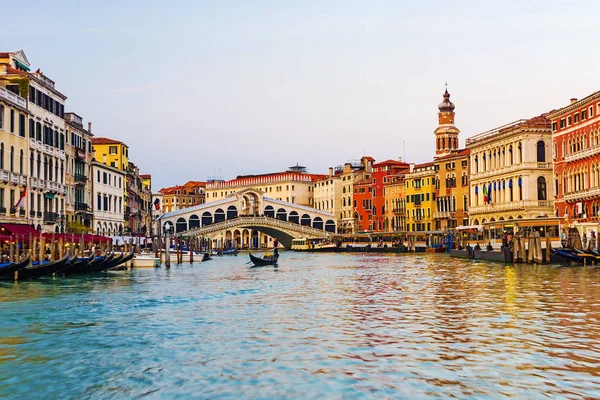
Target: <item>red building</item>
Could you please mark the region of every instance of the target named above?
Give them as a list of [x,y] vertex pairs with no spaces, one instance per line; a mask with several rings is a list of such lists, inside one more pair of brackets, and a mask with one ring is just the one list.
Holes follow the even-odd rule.
[[373,163],[371,176],[354,183],[354,192],[353,197],[355,213],[358,217],[358,231],[372,231],[381,232],[385,230],[385,195],[384,191],[385,177],[390,175],[402,173],[409,171],[410,167],[407,163],[401,161],[391,160],[388,160],[374,164]]
[[558,110],[551,112],[548,116],[552,122],[555,190],[555,210],[556,216],[564,217],[565,223],[578,228],[580,233],[596,231],[598,227],[600,210],[600,91],[580,100],[571,99],[571,104]]

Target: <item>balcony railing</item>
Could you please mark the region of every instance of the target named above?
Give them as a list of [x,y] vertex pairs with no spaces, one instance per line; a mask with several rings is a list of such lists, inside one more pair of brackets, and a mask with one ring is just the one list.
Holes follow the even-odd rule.
[[42,213],[41,211],[37,211],[36,214],[37,218],[41,218],[42,217]]
[[35,217],[36,213],[35,211],[30,211],[30,217],[33,218]]
[[75,210],[78,211],[87,211],[89,210],[89,206],[85,203],[76,202],[75,205]]
[[55,223],[59,217],[60,216],[56,213],[52,212],[44,212],[44,223]]
[[26,210],[25,209],[21,209],[19,210],[19,214],[21,217],[25,217],[26,213]]
[[574,161],[592,156],[597,154],[600,150],[600,145],[595,145],[586,149],[578,151],[565,155],[565,161],[568,162]]
[[0,96],[9,100],[24,108],[26,107],[26,100],[22,97],[21,97],[2,87],[0,87]]
[[580,190],[576,192],[570,193],[565,194],[564,197],[565,201],[570,202],[580,200],[591,199],[600,196],[600,187],[593,188],[589,188],[584,190]]
[[501,203],[478,206],[471,206],[469,210],[469,214],[472,215],[487,213],[491,213],[509,211],[525,210],[525,209],[529,210],[539,208],[544,208],[548,209],[553,207],[552,201],[548,200],[532,200],[530,201],[514,201],[505,203]]
[[16,214],[17,213],[17,209],[16,208],[12,208],[11,206],[10,211],[10,215]]
[[6,214],[7,209],[5,208],[7,207],[0,207],[0,214],[4,214],[2,215]]
[[392,209],[392,211],[395,215],[396,214],[401,215],[405,213],[405,208],[396,208]]
[[450,211],[446,211],[442,212],[438,211],[440,212],[434,212],[433,216],[435,219],[450,218],[451,218],[451,213]]
[[87,176],[86,176],[82,174],[76,174],[75,173],[74,178],[76,182],[85,184],[86,183],[88,179]]

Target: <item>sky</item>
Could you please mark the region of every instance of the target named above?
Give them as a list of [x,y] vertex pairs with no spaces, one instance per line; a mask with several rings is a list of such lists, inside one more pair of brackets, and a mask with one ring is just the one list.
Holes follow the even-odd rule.
[[399,158],[416,163],[431,161],[434,154],[434,131],[446,81],[454,104],[461,147],[467,138],[521,118],[528,118],[568,105],[570,97],[582,98],[600,89],[600,53],[598,49],[600,1],[594,0],[437,0],[403,1],[399,0],[199,1],[34,1],[22,0],[1,6],[4,14],[16,16],[3,19],[0,51],[25,50],[33,71],[40,68],[68,98],[65,111],[75,112],[91,123],[93,135],[121,140],[130,147],[129,154],[142,173],[151,173],[153,189],[214,177],[231,179],[238,175],[277,172],[300,163],[312,173],[327,173],[327,169],[369,155],[380,161]]

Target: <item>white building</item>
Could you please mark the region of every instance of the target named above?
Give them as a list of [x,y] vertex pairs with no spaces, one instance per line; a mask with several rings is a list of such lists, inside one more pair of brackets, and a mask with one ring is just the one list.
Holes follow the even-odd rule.
[[114,167],[109,166],[96,161],[92,161],[92,176],[93,182],[92,186],[94,207],[93,208],[93,228],[97,234],[106,235],[117,235],[122,233],[124,228],[124,208],[125,206],[123,197],[126,173]]
[[342,186],[341,175],[344,171],[338,168],[335,175],[333,168],[329,168],[329,175],[323,179],[317,180],[314,184],[313,190],[314,208],[332,213],[338,218],[338,225],[342,218],[341,210],[342,206]]

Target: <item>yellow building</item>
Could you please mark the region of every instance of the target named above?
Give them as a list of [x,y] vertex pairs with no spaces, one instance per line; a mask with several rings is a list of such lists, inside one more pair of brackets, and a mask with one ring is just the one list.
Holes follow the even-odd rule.
[[406,203],[406,231],[411,232],[431,232],[434,227],[433,220],[433,214],[435,210],[435,177],[434,162],[416,165],[411,164],[411,172],[406,174],[405,181]]
[[25,99],[5,89],[0,87],[0,222],[8,222],[26,224],[31,224],[29,210],[35,210],[35,201],[42,202],[34,195],[26,193],[26,200],[16,207],[21,195],[28,184],[28,180],[30,164],[29,153],[29,144],[26,121],[29,114],[25,107]]
[[372,167],[375,160],[371,157],[367,156],[363,156],[360,161],[350,161],[341,166],[339,166],[335,169],[342,172],[340,176],[342,184],[341,219],[338,225],[338,233],[355,233],[359,230],[358,215],[355,211],[355,206],[353,196],[355,183],[365,179],[371,179]]
[[113,167],[125,172],[128,170],[129,161],[128,146],[120,141],[108,138],[100,137],[98,138],[92,138],[92,144],[96,161]]
[[463,149],[455,153],[435,159],[434,163],[436,176],[435,184],[436,204],[434,215],[436,230],[444,230],[462,225],[466,226],[469,225],[469,217],[468,213],[469,201],[469,161],[470,149]]
[[384,230],[388,232],[406,231],[406,200],[405,191],[406,187],[405,180],[405,174],[395,174],[384,177],[384,184],[385,210]]

